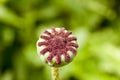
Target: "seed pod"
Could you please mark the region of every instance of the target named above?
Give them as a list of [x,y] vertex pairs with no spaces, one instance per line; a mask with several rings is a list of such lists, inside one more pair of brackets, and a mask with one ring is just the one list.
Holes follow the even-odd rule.
[[40,56],[41,59],[50,66],[55,67],[60,67],[65,65],[71,62],[75,56],[76,54],[76,49],[78,48],[78,44],[76,42],[77,38],[74,36],[73,36],[71,31],[68,31],[63,28],[50,28],[52,29],[45,30],[41,36],[40,36],[38,41],[37,42],[37,52]]

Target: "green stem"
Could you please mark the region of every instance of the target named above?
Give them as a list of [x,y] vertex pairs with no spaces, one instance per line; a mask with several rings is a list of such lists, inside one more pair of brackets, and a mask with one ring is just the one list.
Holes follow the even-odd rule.
[[59,77],[59,69],[55,67],[51,67],[52,76],[52,80],[60,80]]

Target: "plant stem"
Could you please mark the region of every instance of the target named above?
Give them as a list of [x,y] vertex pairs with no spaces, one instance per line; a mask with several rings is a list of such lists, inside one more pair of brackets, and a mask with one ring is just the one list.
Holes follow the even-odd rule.
[[59,69],[55,67],[51,67],[52,76],[52,80],[60,80],[59,77]]

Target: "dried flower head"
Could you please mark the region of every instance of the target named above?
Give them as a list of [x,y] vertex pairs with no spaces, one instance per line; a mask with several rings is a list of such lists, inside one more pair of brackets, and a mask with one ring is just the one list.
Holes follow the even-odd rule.
[[37,51],[40,56],[41,59],[49,65],[55,67],[59,67],[69,63],[72,61],[76,54],[76,48],[78,48],[78,44],[76,42],[77,38],[73,36],[71,31],[68,31],[63,28],[50,28],[52,29],[45,30],[37,42]]

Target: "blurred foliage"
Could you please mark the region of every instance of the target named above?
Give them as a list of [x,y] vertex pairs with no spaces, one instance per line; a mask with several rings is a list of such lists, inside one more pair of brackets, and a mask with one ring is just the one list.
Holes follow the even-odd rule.
[[37,54],[36,49],[36,40],[37,42],[39,36],[42,31],[53,26],[60,27],[64,27],[74,32],[72,33],[77,36],[79,45],[78,53],[75,59],[70,64],[60,68],[60,76],[61,80],[120,80],[120,0],[0,0],[0,80],[50,80],[51,76],[50,67],[41,62]]

